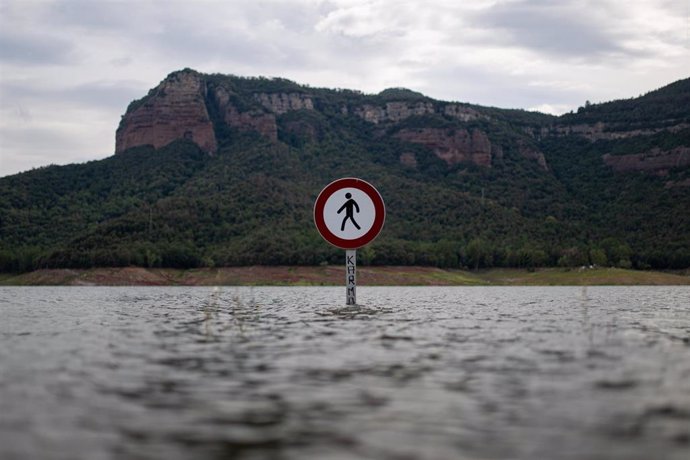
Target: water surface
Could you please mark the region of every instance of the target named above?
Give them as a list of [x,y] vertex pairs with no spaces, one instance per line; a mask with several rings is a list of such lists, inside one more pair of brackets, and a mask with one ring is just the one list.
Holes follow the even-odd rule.
[[201,458],[279,459],[690,459],[690,287],[359,287],[357,307],[344,307],[344,288],[4,287],[0,289],[0,459],[178,459]]

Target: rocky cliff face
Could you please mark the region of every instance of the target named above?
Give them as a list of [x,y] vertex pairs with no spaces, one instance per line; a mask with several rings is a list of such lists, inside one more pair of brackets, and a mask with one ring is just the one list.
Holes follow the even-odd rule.
[[218,87],[213,90],[213,94],[216,103],[223,117],[223,121],[229,126],[244,131],[255,131],[268,138],[274,141],[277,141],[277,127],[275,115],[259,109],[253,109],[241,111],[232,100],[233,93],[225,88]]
[[[548,137],[578,136],[594,142],[603,141],[613,142],[638,136],[679,135],[678,140],[665,149],[627,155],[604,155],[602,163],[618,172],[643,171],[661,174],[675,167],[686,167],[690,159],[688,143],[682,141],[690,126],[686,112],[672,113],[652,123],[638,120],[630,124],[626,111],[619,110],[616,116],[597,123],[597,117],[578,118],[576,114],[559,118],[546,118],[526,114],[502,113],[500,109],[487,110],[466,104],[437,101],[409,91],[385,91],[376,96],[354,95],[300,87],[291,82],[204,75],[187,69],[171,74],[144,98],[131,104],[116,133],[116,154],[129,148],[147,144],[159,148],[179,139],[190,139],[211,155],[217,150],[223,125],[245,132],[255,132],[275,143],[281,139],[294,146],[322,140],[331,127],[349,124],[346,118],[333,121],[333,117],[358,117],[373,125],[370,131],[381,138],[392,136],[403,141],[424,145],[450,166],[464,161],[488,168],[503,154],[502,146],[536,163],[545,171],[550,170],[541,148],[547,148],[541,141]],[[399,155],[400,162],[409,167],[417,167],[415,156],[403,150]],[[500,139],[500,145],[490,140]]]
[[314,106],[312,98],[308,95],[300,93],[255,93],[254,97],[265,109],[279,115],[295,110],[313,110]]
[[375,124],[386,123],[396,123],[404,120],[412,116],[418,116],[434,114],[442,114],[465,122],[482,118],[489,119],[472,108],[457,104],[436,105],[431,102],[419,102],[413,103],[400,101],[398,102],[389,102],[382,106],[369,104],[365,104],[355,109],[354,114],[367,121]]
[[369,122],[376,124],[387,122],[398,122],[414,115],[422,115],[435,113],[435,108],[433,104],[429,102],[408,103],[406,102],[390,102],[382,106],[367,104],[355,109],[354,113],[361,118]]
[[[643,128],[631,128],[625,123],[608,123],[600,122],[588,124],[557,125],[542,128],[538,130],[530,129],[525,130],[534,138],[541,139],[551,136],[578,136],[593,142],[602,141],[612,141],[652,136],[663,132],[677,134],[689,128],[690,124],[671,120],[660,121],[658,126]],[[673,168],[690,166],[690,147],[681,146],[673,149],[667,150],[655,148],[643,153],[616,155],[606,154],[602,157],[603,163],[619,173],[637,172],[644,172],[662,176],[666,175]],[[529,158],[535,158],[541,165],[543,156],[540,152],[532,152],[519,144],[521,154]],[[542,166],[547,169],[545,162]]]
[[[170,75],[145,98],[128,111],[123,117],[116,134],[116,154],[129,148],[142,145],[152,145],[156,148],[162,147],[178,139],[189,139],[211,154],[217,150],[218,141],[215,135],[207,104],[210,99],[220,115],[222,123],[239,130],[256,132],[273,141],[278,141],[277,116],[296,110],[314,110],[314,104],[311,96],[301,93],[271,93],[261,92],[252,94],[254,101],[237,103],[242,97],[224,86],[213,86],[209,88],[202,75],[190,70],[184,70]],[[291,125],[287,129],[298,129]]]
[[543,138],[551,136],[563,136],[574,135],[583,137],[591,141],[604,140],[611,140],[626,139],[637,136],[648,136],[665,131],[676,133],[690,127],[689,123],[669,123],[662,127],[655,127],[631,129],[625,124],[621,125],[610,123],[597,122],[597,123],[587,124],[557,125],[545,127],[538,129],[527,128],[525,132],[536,138]]
[[[477,129],[470,131],[463,129],[452,129],[421,128],[417,129],[404,129],[395,134],[396,138],[406,141],[423,145],[431,149],[437,157],[445,161],[449,166],[462,162],[471,162],[481,166],[490,167],[492,158],[492,145],[485,133]],[[402,162],[409,164],[410,158],[401,158]]]
[[217,143],[212,124],[205,104],[206,86],[200,75],[195,72],[178,72],[171,75],[152,91],[139,106],[129,111],[122,119],[116,134],[116,154],[129,148],[142,145],[152,145],[156,148],[162,147],[178,139],[190,139],[206,152],[213,153],[217,150]]
[[661,176],[666,175],[671,168],[690,166],[690,147],[678,147],[671,150],[663,150],[656,148],[644,153],[621,155],[612,155],[608,154],[603,156],[603,162],[617,172],[622,172],[641,171],[653,173]]
[[[398,139],[423,145],[432,149],[435,155],[446,162],[449,166],[462,162],[471,162],[481,166],[491,167],[492,153],[502,154],[500,147],[492,145],[487,136],[482,130],[475,129],[470,132],[464,129],[454,129],[450,130],[433,128],[421,128],[419,129],[403,129],[394,134]],[[489,119],[472,108],[458,104],[436,104],[427,101],[419,102],[393,101],[381,105],[365,104],[354,109],[353,114],[375,125],[399,123],[410,117],[438,114],[457,119],[464,122],[475,120],[482,118]],[[400,156],[400,161],[403,165],[414,168],[418,165],[414,155],[408,152],[403,152]]]
[[[614,141],[638,138],[642,139],[662,133],[666,133],[688,137],[682,133],[690,128],[690,123],[671,119],[657,121],[657,126],[631,128],[630,123],[609,123],[601,122],[545,126],[538,129],[532,128],[524,129],[530,136],[538,140],[550,137],[575,136],[587,139],[591,142],[604,141]],[[616,155],[606,154],[602,156],[603,163],[618,173],[643,172],[661,176],[667,175],[672,168],[690,166],[690,146],[681,146],[668,150],[655,148],[643,153]],[[522,155],[528,158],[532,158],[539,162],[543,169],[548,170],[544,157],[540,152],[519,143],[519,150]]]
[[[278,118],[292,111],[315,110],[314,96],[299,92],[254,92],[242,95],[233,85],[206,82],[201,74],[186,69],[170,75],[142,101],[135,102],[124,116],[116,135],[116,154],[134,146],[149,144],[159,148],[177,139],[188,138],[210,153],[215,153],[218,143],[214,131],[214,123],[208,113],[214,113],[215,123],[221,123],[238,130],[256,132],[274,142],[278,142]],[[398,139],[427,146],[450,166],[462,162],[470,162],[490,168],[493,157],[502,155],[500,147],[492,144],[484,131],[477,129],[453,129],[422,128],[399,130],[395,135]],[[352,113],[373,124],[391,126],[410,117],[436,114],[466,122],[485,117],[473,108],[460,104],[445,104],[428,101],[391,101],[382,105],[364,104],[353,109]],[[298,119],[282,120],[281,129],[289,135],[309,141],[319,140],[319,132],[310,122]],[[546,163],[541,153],[525,145],[520,144],[520,154],[536,161],[546,170]],[[410,167],[417,167],[414,155],[404,151],[399,161]]]

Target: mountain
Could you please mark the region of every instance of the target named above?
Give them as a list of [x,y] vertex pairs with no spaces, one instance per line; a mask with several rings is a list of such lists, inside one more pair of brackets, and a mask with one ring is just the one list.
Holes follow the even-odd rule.
[[116,154],[103,160],[65,166],[50,166],[0,179],[0,270],[18,271],[44,267],[79,267],[132,265],[182,267],[261,264],[306,264],[341,263],[342,252],[321,240],[312,222],[312,205],[321,188],[338,177],[358,176],[377,186],[386,201],[387,217],[384,230],[374,243],[359,251],[361,262],[369,264],[412,264],[450,267],[610,265],[641,268],[687,268],[690,260],[690,78],[636,98],[582,106],[577,112],[560,116],[435,100],[405,88],[391,88],[373,96],[354,91],[306,87],[288,80],[203,74],[187,69],[172,73],[142,98],[131,102],[116,131]]

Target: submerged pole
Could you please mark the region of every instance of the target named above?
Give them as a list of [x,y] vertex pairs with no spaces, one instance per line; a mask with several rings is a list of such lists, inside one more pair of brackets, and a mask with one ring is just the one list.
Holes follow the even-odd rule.
[[346,250],[346,305],[356,305],[356,249],[351,250]]

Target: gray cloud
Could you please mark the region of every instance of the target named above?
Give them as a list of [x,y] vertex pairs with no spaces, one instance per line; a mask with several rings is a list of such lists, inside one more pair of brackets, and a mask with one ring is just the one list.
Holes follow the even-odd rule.
[[474,16],[474,26],[494,30],[493,40],[504,45],[522,47],[541,53],[568,58],[578,58],[597,59],[604,56],[634,54],[638,52],[625,47],[622,43],[621,37],[612,26],[620,18],[610,17],[612,11],[601,13],[609,8],[604,4],[593,10],[590,5],[580,2],[554,2],[543,0],[521,0],[513,2],[500,2]]
[[[55,129],[49,129],[37,127],[28,127],[26,128],[20,128],[8,129],[0,128],[0,145],[3,149],[8,148],[16,149],[31,143],[33,154],[38,154],[42,156],[45,154],[54,154],[58,145],[67,150],[72,150],[80,145],[72,137]],[[31,155],[31,153],[23,153],[23,155]]]
[[[75,0],[53,4],[51,13],[57,25],[67,30],[75,30],[74,36],[97,37],[108,41],[119,40],[122,48],[128,50],[128,54],[113,60],[113,64],[136,64],[150,57],[168,62],[168,70],[185,67],[206,68],[210,63],[225,62],[230,67],[236,64],[246,67],[270,68],[277,64],[284,68],[308,65],[305,53],[301,52],[302,41],[309,37],[309,30],[318,17],[319,8],[307,11],[285,2],[249,2],[239,5],[233,2],[204,1],[194,2],[180,1],[158,2],[99,2]],[[226,72],[234,72],[231,67]]]
[[51,86],[39,86],[30,83],[13,81],[0,81],[0,94],[5,105],[23,107],[39,104],[44,106],[48,104],[62,106],[89,108],[103,110],[115,109],[123,112],[129,102],[136,98],[142,97],[140,83],[131,81],[121,82],[91,82],[62,88]]
[[[121,0],[117,1],[109,0],[102,1],[82,0],[54,1],[47,6],[45,15],[50,18],[51,23],[56,27],[62,29],[68,28],[73,29],[108,31],[122,31],[149,22],[149,27],[155,27],[155,22],[150,22],[152,18],[148,14],[154,3],[149,1],[131,1]],[[163,2],[158,9],[165,10]]]
[[[412,88],[438,99],[504,108],[527,108],[534,107],[547,103],[557,103],[575,106],[583,103],[586,98],[580,91],[530,85],[530,75],[507,75],[503,73],[493,73],[481,68],[474,68],[467,66],[458,66],[441,69],[420,69],[418,78],[426,83],[422,87]],[[502,88],[498,93],[496,88]]]
[[24,65],[44,65],[67,64],[76,61],[75,48],[69,41],[56,37],[44,34],[37,33],[17,32],[13,33],[7,30],[2,30],[0,33],[0,61],[8,63]]

